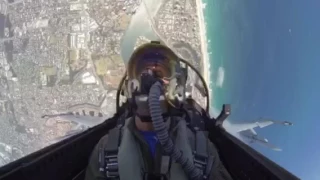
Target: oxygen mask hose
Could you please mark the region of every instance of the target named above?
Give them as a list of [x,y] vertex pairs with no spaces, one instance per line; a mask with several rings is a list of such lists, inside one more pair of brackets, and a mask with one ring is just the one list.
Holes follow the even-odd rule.
[[195,180],[201,180],[202,178],[201,174],[199,169],[196,168],[192,161],[191,161],[185,156],[183,154],[173,143],[170,137],[162,116],[162,111],[159,98],[160,98],[162,90],[162,83],[158,81],[151,86],[149,93],[149,97],[148,100],[151,119],[152,119],[153,126],[158,138],[166,153],[167,153],[176,161],[180,164],[181,164],[184,170],[190,179]]

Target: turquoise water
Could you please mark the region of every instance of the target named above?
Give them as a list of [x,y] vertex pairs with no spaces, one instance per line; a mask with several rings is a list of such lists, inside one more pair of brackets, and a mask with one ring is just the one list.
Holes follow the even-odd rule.
[[212,112],[213,110],[215,115],[221,108],[223,104],[232,104],[232,108],[233,112],[242,112],[242,107],[240,106],[241,98],[244,94],[245,88],[242,84],[246,78],[246,67],[243,59],[250,54],[251,44],[252,39],[250,33],[250,26],[247,21],[247,16],[244,5],[239,2],[233,1],[209,0],[202,0],[206,5],[204,13],[206,24],[206,28],[208,43],[208,49],[210,61],[210,79],[211,77],[210,88],[212,89],[211,102]]
[[218,71],[219,67],[225,69],[223,48],[224,38],[223,33],[219,27],[221,23],[220,10],[218,6],[220,4],[215,4],[215,2],[211,0],[203,0],[203,3],[206,3],[206,7],[204,10],[204,15],[206,23],[206,29],[208,44],[208,48],[210,63],[210,81],[211,81],[209,85],[212,90],[211,99],[211,107],[218,109],[221,107],[224,102],[227,86],[223,81],[223,87],[217,86]]

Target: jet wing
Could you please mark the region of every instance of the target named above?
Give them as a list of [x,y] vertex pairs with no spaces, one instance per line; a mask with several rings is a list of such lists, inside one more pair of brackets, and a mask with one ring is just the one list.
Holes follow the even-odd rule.
[[282,151],[282,149],[274,145],[269,143],[270,142],[261,141],[257,141],[255,142],[261,145],[266,147],[275,151]]
[[238,133],[244,136],[249,137],[249,138],[257,136],[257,134],[255,130],[253,129],[249,129],[247,130],[241,131]]
[[73,130],[69,131],[64,135],[60,137],[55,138],[52,140],[51,140],[49,144],[53,144],[69,138],[80,133],[84,132],[86,129],[76,129],[78,130]]
[[104,117],[88,116],[79,115],[67,114],[61,114],[57,115],[50,115],[44,116],[50,118],[58,117],[60,121],[61,120],[70,121],[78,124],[81,125],[88,127],[93,127],[103,122],[108,118]]
[[257,134],[254,129],[250,129],[250,130],[249,133],[250,131],[253,135],[257,135]]
[[249,129],[251,130],[248,130],[240,132],[240,134],[244,137],[246,137],[249,141],[251,143],[256,143],[263,146],[275,151],[281,151],[283,150],[279,148],[274,145],[270,144],[268,140],[266,138],[262,138],[258,137],[256,131],[255,133],[254,129]]
[[264,121],[260,121],[248,123],[233,124],[230,126],[230,130],[233,132],[240,132],[252,129],[252,130],[257,127],[263,128],[270,125],[274,124],[274,121],[270,120],[262,120]]
[[54,138],[51,142],[50,140],[50,144],[56,143],[80,133],[88,129],[89,128],[93,127],[102,123],[108,118],[106,117],[87,116],[81,115],[76,115],[69,113],[65,113],[67,114],[49,115],[48,115],[44,117],[53,118],[58,118],[59,120],[70,121],[76,123],[78,125],[71,130],[67,132],[66,133],[66,134],[60,137]]

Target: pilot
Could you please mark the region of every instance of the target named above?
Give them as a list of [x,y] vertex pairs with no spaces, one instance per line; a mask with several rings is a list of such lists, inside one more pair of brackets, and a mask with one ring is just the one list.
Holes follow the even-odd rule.
[[[123,130],[123,134],[119,148],[118,156],[119,172],[119,176],[121,180],[158,179],[154,176],[149,176],[146,178],[145,173],[153,174],[161,174],[161,164],[163,152],[163,149],[160,144],[156,133],[150,120],[143,120],[138,115],[127,120]],[[108,179],[105,171],[101,171],[101,162],[99,150],[102,148],[107,146],[108,139],[108,135],[103,136],[95,147],[90,158],[85,177],[86,180],[97,180]],[[217,150],[213,144],[208,140],[208,153],[213,156],[214,160],[210,171],[208,179],[231,180],[231,177],[220,160]],[[175,143],[180,143],[180,148],[186,155],[192,151],[190,144],[185,145],[181,142],[188,142],[188,138],[192,132],[190,131],[185,132],[187,128],[186,123],[174,124],[172,121],[168,126],[169,132],[177,137]],[[169,165],[170,169],[168,173],[163,173],[169,175],[167,179],[180,180],[185,180],[189,179],[180,165],[174,164],[171,159],[171,165]]]
[[[86,171],[85,180],[113,179],[128,180],[146,180],[151,179],[158,180],[186,180],[191,178],[186,172],[184,166],[176,161],[165,151],[166,147],[161,144],[158,134],[154,127],[150,116],[142,116],[137,111],[133,117],[126,119],[125,124],[121,129],[120,144],[114,149],[116,154],[111,154],[110,159],[106,161],[107,154],[104,150],[110,146],[110,142],[118,138],[113,135],[115,134],[110,132],[101,139],[95,147],[91,155]],[[195,153],[194,144],[191,143],[195,138],[194,132],[188,128],[185,120],[168,116],[164,116],[164,122],[168,133],[173,142],[174,146],[179,149],[189,162],[195,162]],[[201,134],[205,137],[202,149],[207,152],[208,157],[210,156],[212,160],[202,170],[201,179],[231,180],[232,178],[220,160],[219,155],[216,148],[204,134]],[[155,78],[154,74],[159,76],[160,72],[154,71],[153,75],[149,69],[155,70],[157,68],[147,68],[147,73],[142,73],[141,79],[144,85],[144,93],[150,93],[151,86],[157,83],[163,85],[167,82],[159,78]]]

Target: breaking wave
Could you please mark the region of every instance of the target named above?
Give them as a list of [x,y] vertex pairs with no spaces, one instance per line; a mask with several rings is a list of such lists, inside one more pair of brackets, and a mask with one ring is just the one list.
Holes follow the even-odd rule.
[[217,77],[216,83],[217,87],[218,87],[222,88],[224,80],[225,71],[223,67],[219,67]]
[[202,3],[202,8],[205,9],[207,5],[206,3]]

